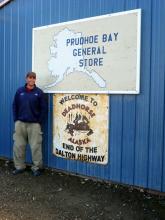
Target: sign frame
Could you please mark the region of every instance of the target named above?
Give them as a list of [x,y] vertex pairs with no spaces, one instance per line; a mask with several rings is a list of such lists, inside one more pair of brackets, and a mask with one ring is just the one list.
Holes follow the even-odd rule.
[[[107,120],[110,116],[110,97],[106,94],[79,94],[81,93],[73,94],[74,93],[68,94],[54,94],[53,97],[53,148],[52,152],[54,156],[66,159],[97,164],[102,165],[107,165],[109,162],[109,134],[110,124],[109,120]],[[97,126],[100,122],[103,126]],[[100,140],[100,136],[102,137]]]
[[136,69],[136,85],[134,90],[110,90],[103,90],[105,91],[96,90],[95,91],[89,90],[91,91],[87,90],[63,90],[45,90],[43,89],[45,93],[77,93],[96,94],[94,93],[101,94],[139,94],[140,92],[140,61],[141,41],[141,9],[134,9],[136,10],[132,10],[120,12],[109,14],[98,16],[86,18],[70,21],[54,24],[38,27],[33,28],[33,34],[32,39],[33,37],[32,44],[32,70],[35,71],[34,66],[34,56],[35,58],[34,51],[34,45],[35,31],[37,30],[41,30],[46,29],[50,27],[56,27],[68,24],[72,24],[77,23],[84,21],[89,21],[92,19],[94,20],[107,18],[116,16],[129,14],[137,12],[137,44],[136,46],[137,50]]

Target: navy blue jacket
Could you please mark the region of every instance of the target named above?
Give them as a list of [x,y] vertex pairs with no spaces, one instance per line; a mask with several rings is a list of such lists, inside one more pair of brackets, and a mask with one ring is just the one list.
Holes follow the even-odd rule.
[[43,120],[46,113],[46,102],[43,91],[37,87],[35,86],[30,92],[26,90],[26,85],[23,87],[19,88],[16,92],[13,103],[13,115],[14,121],[21,120],[19,121],[28,122],[42,123]]

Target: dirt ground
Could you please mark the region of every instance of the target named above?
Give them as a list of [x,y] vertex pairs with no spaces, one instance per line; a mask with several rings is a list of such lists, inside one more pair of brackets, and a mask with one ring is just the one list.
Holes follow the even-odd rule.
[[29,168],[25,173],[14,176],[12,174],[13,166],[12,162],[0,160],[0,220],[48,220],[92,220],[138,220],[165,220],[165,197],[147,193],[142,190],[132,189],[134,188],[119,185],[96,181],[66,174],[52,170],[45,170],[42,176],[37,177],[33,177]]

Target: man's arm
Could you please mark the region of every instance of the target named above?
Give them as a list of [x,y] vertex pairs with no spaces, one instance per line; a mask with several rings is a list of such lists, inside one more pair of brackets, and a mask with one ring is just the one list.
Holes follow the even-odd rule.
[[18,100],[17,102],[18,98],[18,95],[16,91],[16,94],[15,94],[12,106],[13,114],[13,118],[14,122],[17,121],[18,109],[18,102],[17,104]]

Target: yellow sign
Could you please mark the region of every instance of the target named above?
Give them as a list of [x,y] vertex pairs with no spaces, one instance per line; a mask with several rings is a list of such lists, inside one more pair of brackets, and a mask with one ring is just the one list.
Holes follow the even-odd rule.
[[53,102],[53,112],[54,116],[53,131],[53,153],[57,156],[64,158],[102,164],[106,164],[108,161],[108,132],[109,134],[108,125],[109,99],[108,95],[82,94],[60,94],[54,95]]

